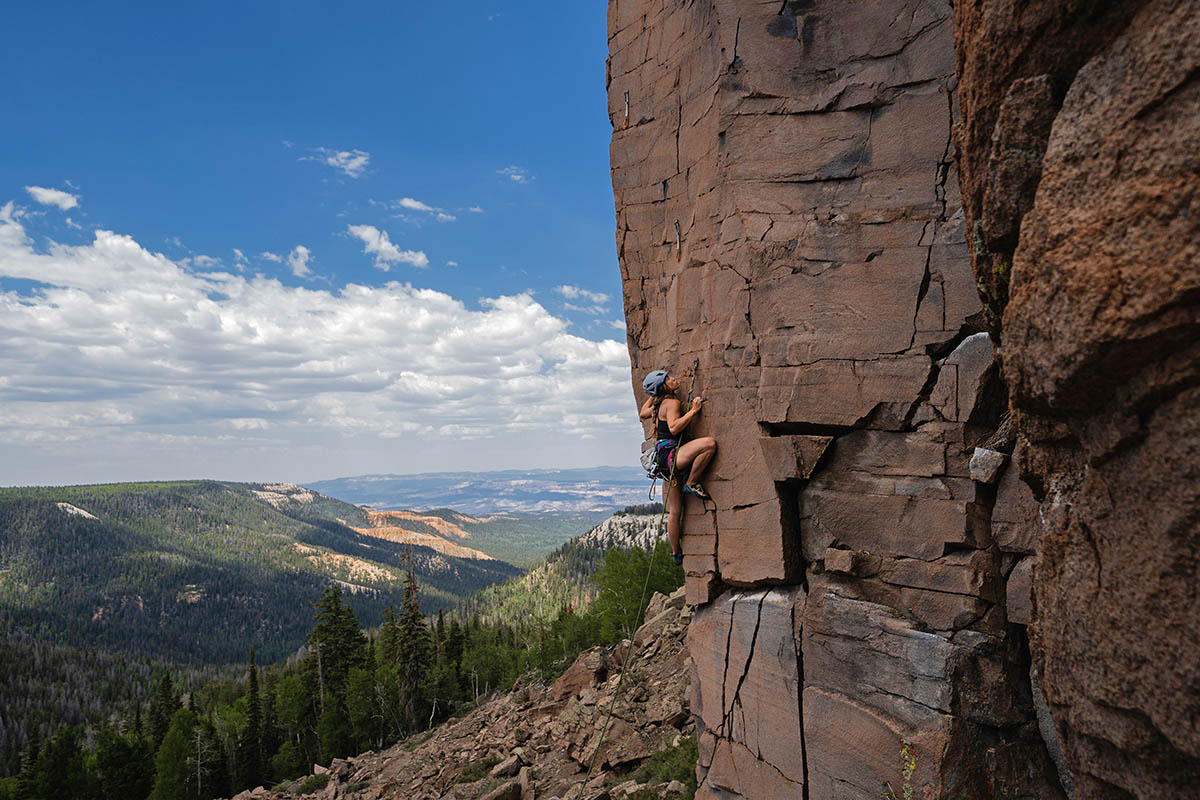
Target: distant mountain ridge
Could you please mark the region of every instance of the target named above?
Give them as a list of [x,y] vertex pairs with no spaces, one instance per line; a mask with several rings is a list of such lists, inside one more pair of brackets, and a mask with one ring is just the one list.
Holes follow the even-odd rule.
[[[363,625],[377,624],[384,608],[399,594],[405,562],[420,578],[427,612],[450,606],[470,592],[521,573],[521,569],[494,557],[462,557],[469,549],[449,540],[437,549],[417,534],[408,541],[397,531],[378,530],[363,508],[290,484],[246,484],[193,480],[189,482],[0,489],[0,632],[175,660],[220,663],[242,660],[253,643],[265,662],[283,657],[304,642],[311,624],[314,602],[331,582],[340,583]],[[410,533],[435,535],[433,527],[412,519]]]
[[303,484],[310,489],[354,503],[380,509],[403,509],[424,510],[447,508],[474,515],[502,513],[542,514],[585,513],[609,513],[626,506],[647,501],[648,481],[640,467],[602,467],[554,470],[506,470],[486,472],[451,472],[404,475],[374,474],[308,482]]

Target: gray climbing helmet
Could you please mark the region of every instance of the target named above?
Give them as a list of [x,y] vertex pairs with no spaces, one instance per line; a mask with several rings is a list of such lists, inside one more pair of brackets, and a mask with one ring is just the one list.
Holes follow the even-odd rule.
[[645,378],[642,385],[645,392],[652,396],[659,396],[662,390],[668,375],[667,371],[663,370],[656,370],[649,373]]

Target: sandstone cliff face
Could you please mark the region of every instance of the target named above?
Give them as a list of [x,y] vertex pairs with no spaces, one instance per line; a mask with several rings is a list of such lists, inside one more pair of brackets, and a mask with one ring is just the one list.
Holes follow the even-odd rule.
[[706,484],[716,502],[707,509],[687,501],[683,542],[689,602],[699,606],[688,635],[695,666],[692,706],[700,731],[700,798],[877,798],[884,786],[930,798],[1063,797],[1062,788],[1038,727],[1025,627],[1031,621],[1037,504],[1012,467],[994,484],[972,479],[970,460],[976,445],[994,433],[1007,403],[972,270],[951,137],[958,111],[951,5],[923,0],[756,2],[749,0],[610,0],[609,110],[614,129],[611,152],[618,241],[635,386],[649,369],[697,370],[696,388],[708,400],[694,435],[715,435],[721,447]]
[[1004,349],[1004,368],[1020,439],[1020,469],[1041,500],[1028,537],[1042,542],[1033,574],[1033,655],[1080,798],[1193,797],[1200,782],[1200,514],[1200,416],[1200,217],[1197,206],[1200,128],[1200,3],[1162,0],[1120,2],[1000,2],[955,4],[963,113],[958,137],[968,228],[980,232],[971,255]]

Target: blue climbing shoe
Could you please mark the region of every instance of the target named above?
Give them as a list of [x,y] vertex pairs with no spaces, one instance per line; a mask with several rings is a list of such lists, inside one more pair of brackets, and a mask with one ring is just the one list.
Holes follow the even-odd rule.
[[677,565],[683,565],[684,557],[682,553],[674,553],[673,556],[674,563]]
[[686,492],[706,501],[711,499],[710,495],[709,495],[700,483],[694,483],[692,484],[684,484],[683,489]]

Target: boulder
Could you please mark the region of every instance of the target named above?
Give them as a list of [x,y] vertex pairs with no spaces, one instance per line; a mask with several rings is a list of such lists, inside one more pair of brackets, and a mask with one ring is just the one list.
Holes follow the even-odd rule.
[[550,695],[558,702],[575,696],[586,687],[593,686],[607,678],[609,659],[603,648],[593,648],[580,654],[572,664],[555,682],[550,688]]
[[967,422],[980,412],[987,397],[987,385],[994,372],[993,346],[988,333],[977,333],[967,337],[946,359],[940,363],[937,382],[930,396],[930,402],[944,419],[961,422]]
[[1009,458],[1007,454],[981,447],[976,447],[970,461],[970,473],[973,480],[987,484],[992,484],[996,483],[1008,462]]

